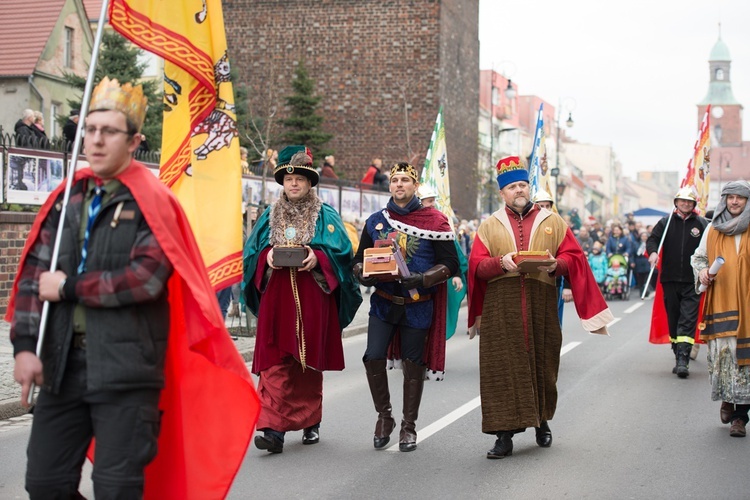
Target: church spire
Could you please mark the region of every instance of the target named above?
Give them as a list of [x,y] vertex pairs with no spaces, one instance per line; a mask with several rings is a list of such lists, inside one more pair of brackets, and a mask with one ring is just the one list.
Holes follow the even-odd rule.
[[714,45],[709,56],[709,88],[706,95],[699,105],[733,105],[740,104],[733,95],[731,87],[730,71],[731,67],[731,56],[728,47],[721,37],[721,23],[719,23],[718,30],[718,39]]

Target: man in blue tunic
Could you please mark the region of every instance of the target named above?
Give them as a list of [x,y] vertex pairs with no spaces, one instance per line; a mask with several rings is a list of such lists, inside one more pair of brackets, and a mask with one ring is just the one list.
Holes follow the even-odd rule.
[[[388,348],[395,336],[399,340],[393,348],[400,352],[404,377],[404,402],[399,444],[400,451],[408,452],[417,449],[415,424],[421,399],[426,367],[438,371],[444,370],[445,343],[446,293],[445,282],[458,271],[458,263],[453,232],[446,217],[435,208],[423,207],[416,193],[419,185],[417,171],[409,163],[397,163],[391,169],[389,189],[392,196],[386,208],[371,215],[367,220],[360,239],[360,245],[355,259],[354,273],[364,286],[375,286],[376,292],[372,294],[368,330],[367,347],[363,359],[372,396],[378,416],[374,436],[374,448],[381,449],[388,443],[395,424],[392,414],[386,369]],[[381,282],[373,277],[363,277],[362,270],[365,249],[373,247],[376,240],[394,238],[411,274],[399,281]],[[409,290],[418,290],[418,297],[411,298]]]

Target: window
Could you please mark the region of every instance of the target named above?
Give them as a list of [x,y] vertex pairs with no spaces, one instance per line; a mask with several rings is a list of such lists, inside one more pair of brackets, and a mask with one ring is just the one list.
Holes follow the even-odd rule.
[[57,117],[59,104],[53,102],[50,106],[50,114],[49,118],[46,123],[47,125],[47,136],[51,138],[58,136],[58,130]]
[[73,65],[73,58],[74,36],[74,29],[70,27],[65,27],[64,59],[64,64],[66,68],[71,68]]
[[718,81],[723,81],[724,79],[724,70],[721,68],[717,68],[715,72],[715,79]]

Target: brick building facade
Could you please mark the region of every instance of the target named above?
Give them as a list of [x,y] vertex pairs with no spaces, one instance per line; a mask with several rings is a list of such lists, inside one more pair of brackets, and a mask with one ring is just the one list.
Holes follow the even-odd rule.
[[259,117],[267,117],[272,106],[277,109],[274,121],[287,116],[284,97],[292,93],[290,82],[299,60],[303,60],[311,78],[316,81],[315,94],[323,98],[318,111],[325,118],[323,129],[335,136],[328,145],[335,151],[337,172],[341,178],[359,181],[373,157],[381,157],[386,164],[407,160],[421,169],[439,108],[444,105],[448,157],[453,208],[462,218],[474,217],[476,213],[477,187],[479,59],[478,22],[478,0],[399,0],[384,2],[347,0],[223,0],[225,22],[230,59],[238,74],[236,85],[247,85],[250,113]]
[[16,275],[21,254],[36,213],[16,212],[0,212],[0,315],[4,315],[7,307],[13,282]]

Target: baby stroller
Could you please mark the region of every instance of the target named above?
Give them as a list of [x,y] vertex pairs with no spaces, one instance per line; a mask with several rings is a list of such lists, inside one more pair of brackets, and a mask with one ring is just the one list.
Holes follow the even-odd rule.
[[632,271],[628,265],[628,260],[626,256],[619,254],[614,254],[609,259],[607,272],[604,283],[605,300],[617,299],[624,300],[629,300],[630,288],[630,284],[632,280]]

